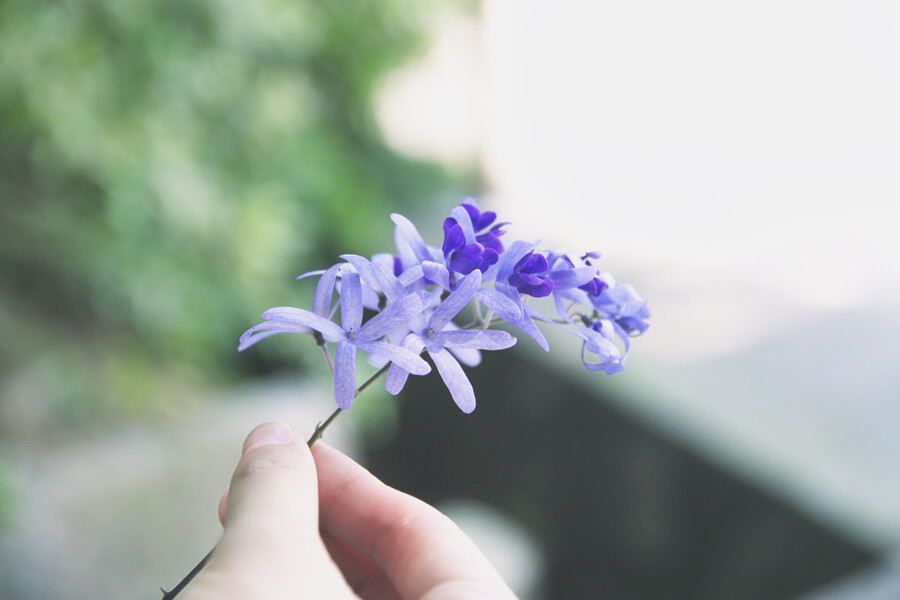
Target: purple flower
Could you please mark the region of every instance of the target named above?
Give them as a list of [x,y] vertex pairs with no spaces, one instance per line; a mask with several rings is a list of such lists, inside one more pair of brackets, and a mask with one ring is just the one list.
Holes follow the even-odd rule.
[[[577,326],[577,331],[573,332],[584,340],[582,351],[582,361],[586,368],[593,371],[604,370],[608,375],[624,370],[624,364],[630,345],[627,335],[623,335],[619,332],[625,346],[625,351],[621,352],[615,341],[614,330],[618,328],[608,320],[596,320],[590,327]],[[590,357],[597,357],[594,361],[588,360]]]
[[[504,247],[498,238],[506,233],[503,228],[509,222],[493,223],[496,219],[496,213],[492,211],[481,212],[478,207],[477,202],[474,198],[469,197],[459,206],[467,213],[475,241],[481,244],[486,248],[491,249],[500,254],[504,251]],[[460,215],[455,208],[456,216],[465,229],[464,219],[459,219]]]
[[[273,321],[267,321],[250,328],[240,337],[238,351],[242,351],[250,347],[263,339],[279,333],[291,333],[313,335],[317,337],[317,342],[322,343],[320,333],[314,329],[299,323],[284,323]],[[313,313],[328,320],[333,312],[331,304],[337,275],[343,265],[339,263],[323,271],[315,271],[303,274],[297,278],[301,279],[317,274],[321,275],[317,285],[316,291],[313,301]],[[263,318],[267,318],[264,313]]]
[[445,263],[448,269],[466,276],[474,270],[484,271],[497,262],[499,254],[495,249],[487,248],[476,241],[468,244],[463,228],[455,218],[452,217],[445,219],[443,226],[444,232],[444,241],[442,247]]
[[[503,319],[521,329],[538,343],[544,351],[549,351],[549,344],[534,322],[532,316],[542,317],[525,304],[522,297],[524,293],[515,284],[516,280],[524,282],[521,273],[521,266],[531,267],[529,257],[533,255],[533,245],[523,241],[515,241],[502,255],[496,267],[496,274],[495,289],[515,303],[519,313],[518,317],[509,318],[499,313]],[[549,284],[551,290],[553,286],[552,280]],[[517,280],[512,278],[518,274]]]
[[647,322],[651,315],[646,301],[642,299],[631,285],[618,283],[610,276],[605,275],[608,285],[598,296],[592,298],[592,305],[598,310],[604,312],[620,326],[621,326],[628,335],[636,336],[646,331],[649,326]]
[[[464,413],[471,413],[476,407],[474,391],[470,382],[450,350],[498,350],[510,347],[516,343],[516,339],[505,331],[487,330],[461,330],[450,328],[452,320],[473,298],[481,283],[481,271],[473,271],[462,280],[457,288],[433,311],[424,325],[411,333],[404,342],[403,346],[412,352],[420,352],[424,349],[431,358],[455,402]],[[410,371],[396,361],[388,371],[386,386],[388,393],[397,394],[405,384]]]
[[519,293],[535,297],[546,297],[554,290],[555,283],[549,274],[549,264],[546,257],[531,250],[516,263],[507,279],[508,283],[517,289]]
[[[423,375],[431,371],[430,366],[416,354],[402,347],[380,340],[387,333],[401,326],[423,310],[423,303],[418,294],[413,293],[405,295],[363,324],[362,288],[359,275],[355,270],[343,273],[341,291],[341,327],[316,312],[290,307],[273,308],[263,313],[263,318],[268,321],[250,330],[267,329],[266,333],[242,344],[242,348],[248,347],[260,339],[276,333],[307,333],[311,330],[319,333],[327,341],[337,343],[334,364],[334,390],[335,400],[339,408],[344,409],[351,407],[356,394],[355,371],[355,357],[358,349],[398,364],[411,373]],[[318,298],[318,289],[314,307],[320,308],[326,304],[323,298]]]

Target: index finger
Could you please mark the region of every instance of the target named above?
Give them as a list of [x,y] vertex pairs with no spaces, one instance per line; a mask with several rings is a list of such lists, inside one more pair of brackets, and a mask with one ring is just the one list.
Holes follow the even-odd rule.
[[321,442],[314,445],[312,449],[317,468],[319,486],[320,526],[330,534],[371,558],[383,571],[402,597],[433,600],[452,597],[483,598],[514,598],[513,594],[478,548],[451,520],[432,507],[417,499],[387,486],[347,456]]

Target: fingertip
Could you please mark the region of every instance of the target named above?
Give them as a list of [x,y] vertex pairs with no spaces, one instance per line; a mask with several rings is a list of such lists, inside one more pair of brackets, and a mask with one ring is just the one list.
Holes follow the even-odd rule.
[[269,445],[285,445],[289,444],[294,440],[295,434],[292,429],[283,423],[279,422],[269,422],[258,426],[248,435],[244,442],[242,450],[242,456],[256,448]]

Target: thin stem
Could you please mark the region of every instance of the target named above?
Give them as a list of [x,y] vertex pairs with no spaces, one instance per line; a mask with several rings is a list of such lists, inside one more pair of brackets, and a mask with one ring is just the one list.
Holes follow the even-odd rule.
[[209,561],[216,547],[215,547],[206,554],[206,555],[172,590],[168,591],[161,588],[163,593],[162,600],[171,600],[175,598],[192,580],[205,566]]
[[344,410],[340,408],[338,408],[323,422],[318,423],[313,433],[307,441],[307,446],[312,447],[322,436],[325,430]]
[[334,372],[334,368],[330,353],[324,343],[320,345],[322,350],[327,364],[332,376]]

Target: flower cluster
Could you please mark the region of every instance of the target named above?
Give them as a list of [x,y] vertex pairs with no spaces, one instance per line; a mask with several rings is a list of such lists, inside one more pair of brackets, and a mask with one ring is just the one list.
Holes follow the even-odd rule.
[[[477,406],[473,389],[459,362],[473,367],[481,361],[480,351],[509,349],[517,340],[508,332],[489,328],[502,321],[532,337],[546,352],[550,347],[535,321],[563,328],[582,340],[582,361],[588,369],[614,373],[623,369],[631,338],[647,330],[650,311],[631,285],[619,283],[594,265],[600,253],[592,252],[579,256],[543,249],[524,241],[514,241],[507,247],[501,242],[507,223],[497,223],[495,212],[481,210],[471,197],[452,210],[443,225],[444,239],[440,248],[429,246],[409,219],[394,213],[396,254],[377,254],[370,259],[352,254],[341,255],[344,262],[299,277],[319,276],[311,310],[287,307],[273,308],[263,313],[264,322],[249,329],[240,337],[240,351],[273,334],[288,333],[311,335],[323,349],[333,372],[335,402],[340,409],[350,408],[357,393],[356,356],[359,350],[367,354],[370,363],[387,371],[385,387],[392,394],[400,393],[409,375],[425,375],[432,370],[423,353],[430,358],[460,409],[469,414]],[[529,301],[537,297],[551,300],[552,317],[539,312]],[[465,325],[453,321],[469,306]],[[328,343],[335,344],[333,363]],[[373,315],[363,322],[366,309]],[[340,308],[339,324],[334,317]]]

